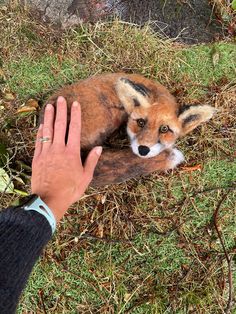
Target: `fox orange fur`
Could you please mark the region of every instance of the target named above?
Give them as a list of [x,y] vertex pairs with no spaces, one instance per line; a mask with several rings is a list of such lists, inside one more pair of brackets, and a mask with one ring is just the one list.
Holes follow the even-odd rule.
[[[182,153],[174,147],[175,141],[180,137],[190,132],[200,124],[208,120],[213,116],[215,109],[208,105],[186,106],[180,106],[175,99],[163,85],[136,74],[114,73],[95,76],[64,87],[56,92],[47,102],[55,105],[57,97],[61,95],[66,98],[69,109],[73,101],[78,100],[81,105],[82,119],[81,142],[81,151],[87,151],[96,145],[102,145],[107,138],[124,123],[126,123],[132,149],[114,150],[104,151],[96,168],[93,184],[95,186],[121,182],[139,175],[145,175],[154,171],[172,169],[185,160]],[[69,121],[70,110],[67,112]]]

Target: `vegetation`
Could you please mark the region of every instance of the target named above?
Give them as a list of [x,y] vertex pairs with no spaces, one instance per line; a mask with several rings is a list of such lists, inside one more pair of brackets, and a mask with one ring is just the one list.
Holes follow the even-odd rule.
[[[7,155],[1,165],[7,172],[19,193],[29,192],[30,164],[33,152],[35,135],[40,107],[49,95],[60,86],[97,73],[122,71],[139,73],[159,81],[170,89],[180,103],[207,103],[216,107],[218,112],[211,122],[200,127],[193,133],[178,142],[178,146],[186,155],[186,164],[172,172],[159,174],[96,190],[90,188],[79,203],[71,209],[61,223],[56,234],[47,247],[35,268],[21,301],[18,313],[179,313],[223,313],[227,306],[230,291],[235,285],[235,268],[236,232],[235,224],[236,196],[235,190],[236,174],[235,120],[236,114],[236,49],[233,41],[188,47],[157,36],[147,27],[142,29],[119,21],[80,26],[63,32],[42,24],[34,17],[22,9],[1,7],[0,12],[1,65],[0,70],[0,128],[1,154]],[[39,102],[39,109],[19,114],[19,108],[27,104],[30,97]],[[17,198],[18,194],[0,193],[1,206],[7,206]],[[233,273],[233,286],[228,280]],[[231,313],[236,309],[230,304]]]

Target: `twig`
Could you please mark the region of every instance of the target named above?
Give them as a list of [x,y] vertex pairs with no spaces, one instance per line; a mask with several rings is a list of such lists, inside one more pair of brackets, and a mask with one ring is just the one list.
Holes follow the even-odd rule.
[[69,270],[64,266],[62,269],[62,271],[69,273],[79,279],[83,281],[99,294],[100,298],[102,299],[105,304],[107,304],[107,301],[101,293],[100,289],[100,285],[99,288],[95,287],[94,284],[93,284],[89,281],[83,277],[82,277],[75,273]]
[[228,273],[229,291],[229,295],[227,305],[225,310],[225,314],[231,313],[231,309],[233,304],[233,287],[232,268],[232,260],[227,251],[225,247],[224,242],[221,236],[221,234],[218,228],[217,224],[218,214],[221,206],[227,197],[230,191],[226,192],[228,193],[225,193],[219,202],[214,212],[213,217],[214,226],[216,230],[217,234],[223,249],[226,261],[227,261],[228,267]]
[[129,243],[133,240],[131,239],[127,240],[121,239],[115,239],[103,237],[99,237],[85,233],[85,234],[82,235],[78,238],[81,239],[86,239],[97,240],[108,243]]
[[[197,196],[195,195],[200,194],[213,191],[218,190],[226,190],[230,191],[232,190],[236,190],[236,183],[234,182],[232,182],[232,185],[224,187],[219,187],[207,188],[203,190],[196,191],[192,196]],[[227,193],[228,195],[228,192]]]
[[47,313],[44,302],[43,294],[43,290],[40,290],[39,293],[40,298],[43,308],[43,310],[44,314],[48,314]]
[[121,308],[118,313],[119,314],[123,312],[127,304],[133,297],[143,285],[146,280],[147,282],[147,280],[151,275],[150,273],[142,282],[141,284],[136,287],[136,288],[128,298],[125,302],[125,303]]

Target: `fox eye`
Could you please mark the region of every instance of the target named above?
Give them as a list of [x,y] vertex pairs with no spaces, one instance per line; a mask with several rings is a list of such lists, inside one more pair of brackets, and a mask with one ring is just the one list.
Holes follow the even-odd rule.
[[159,132],[162,133],[167,133],[169,130],[169,126],[165,125],[161,125],[159,129]]
[[140,118],[141,119],[137,119],[137,123],[139,127],[143,128],[145,126],[146,122],[144,119]]

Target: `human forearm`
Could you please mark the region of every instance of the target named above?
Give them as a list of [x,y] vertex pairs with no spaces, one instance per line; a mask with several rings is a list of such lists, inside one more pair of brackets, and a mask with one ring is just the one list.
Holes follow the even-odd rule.
[[34,211],[25,211],[21,208],[9,208],[0,213],[0,284],[0,314],[10,314],[15,312],[18,300],[31,272],[33,267],[43,248],[51,238],[52,234],[52,230],[46,218],[40,214]]

